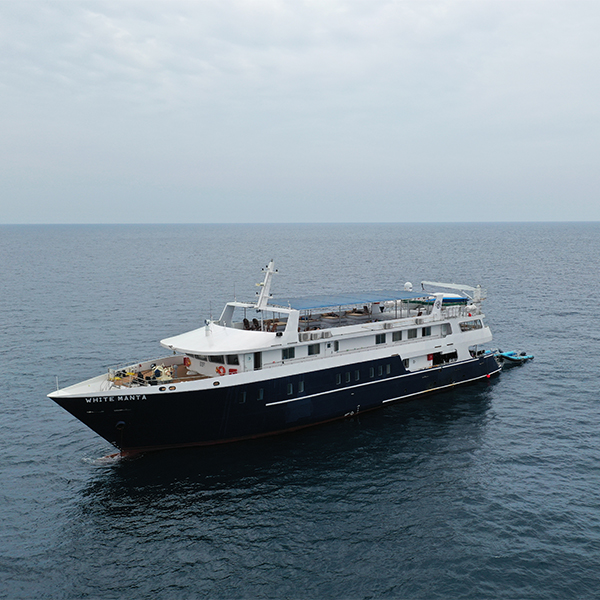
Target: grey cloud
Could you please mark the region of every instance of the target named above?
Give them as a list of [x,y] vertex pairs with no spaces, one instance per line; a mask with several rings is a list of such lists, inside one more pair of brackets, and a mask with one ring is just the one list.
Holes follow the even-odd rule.
[[[0,2],[2,159],[6,222],[100,222],[125,202],[146,220],[164,220],[163,204],[179,199],[188,209],[165,220],[220,221],[247,219],[289,221],[599,219],[600,210],[593,194],[598,182],[594,160],[598,142],[598,81],[600,4],[581,2],[388,2],[382,1],[289,3],[272,1],[172,2]],[[248,218],[247,203],[262,207]],[[215,203],[232,207],[227,212],[213,211]],[[368,203],[378,210],[360,211]]]

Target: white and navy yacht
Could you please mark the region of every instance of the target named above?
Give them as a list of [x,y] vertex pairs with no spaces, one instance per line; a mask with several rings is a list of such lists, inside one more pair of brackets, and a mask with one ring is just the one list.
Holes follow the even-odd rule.
[[493,339],[489,328],[485,324],[481,306],[485,296],[483,288],[423,281],[418,291],[408,282],[399,290],[355,292],[297,298],[273,298],[270,291],[275,268],[272,260],[267,267],[255,302],[228,302],[218,320],[207,321],[204,327],[160,341],[170,354],[161,358],[108,369],[107,373],[49,394],[50,398],[126,455],[157,449],[221,443],[280,433],[354,415],[379,407],[498,375],[501,368],[494,355],[482,347]]

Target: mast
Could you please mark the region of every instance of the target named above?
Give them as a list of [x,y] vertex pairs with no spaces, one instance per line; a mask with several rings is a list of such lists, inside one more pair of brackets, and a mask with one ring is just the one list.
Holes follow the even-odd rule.
[[272,258],[269,264],[261,270],[266,274],[263,282],[255,284],[262,289],[257,294],[259,297],[255,305],[256,310],[261,310],[265,309],[271,296],[270,291],[271,283],[273,274],[279,272],[274,267],[274,262]]

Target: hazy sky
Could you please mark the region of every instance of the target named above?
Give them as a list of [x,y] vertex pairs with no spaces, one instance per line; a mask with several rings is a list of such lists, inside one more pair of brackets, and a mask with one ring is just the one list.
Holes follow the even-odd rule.
[[474,221],[600,220],[600,1],[447,0],[443,2],[370,0],[106,1],[0,1],[0,223]]

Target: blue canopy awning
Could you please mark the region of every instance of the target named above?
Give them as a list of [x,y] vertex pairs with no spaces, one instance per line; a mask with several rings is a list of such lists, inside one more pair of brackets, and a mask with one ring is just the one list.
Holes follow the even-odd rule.
[[358,292],[351,292],[310,296],[293,298],[279,298],[271,299],[270,306],[278,306],[300,310],[308,310],[352,305],[361,306],[368,303],[401,300],[410,300],[429,297],[432,293],[423,291],[418,292],[379,290],[374,291]]

